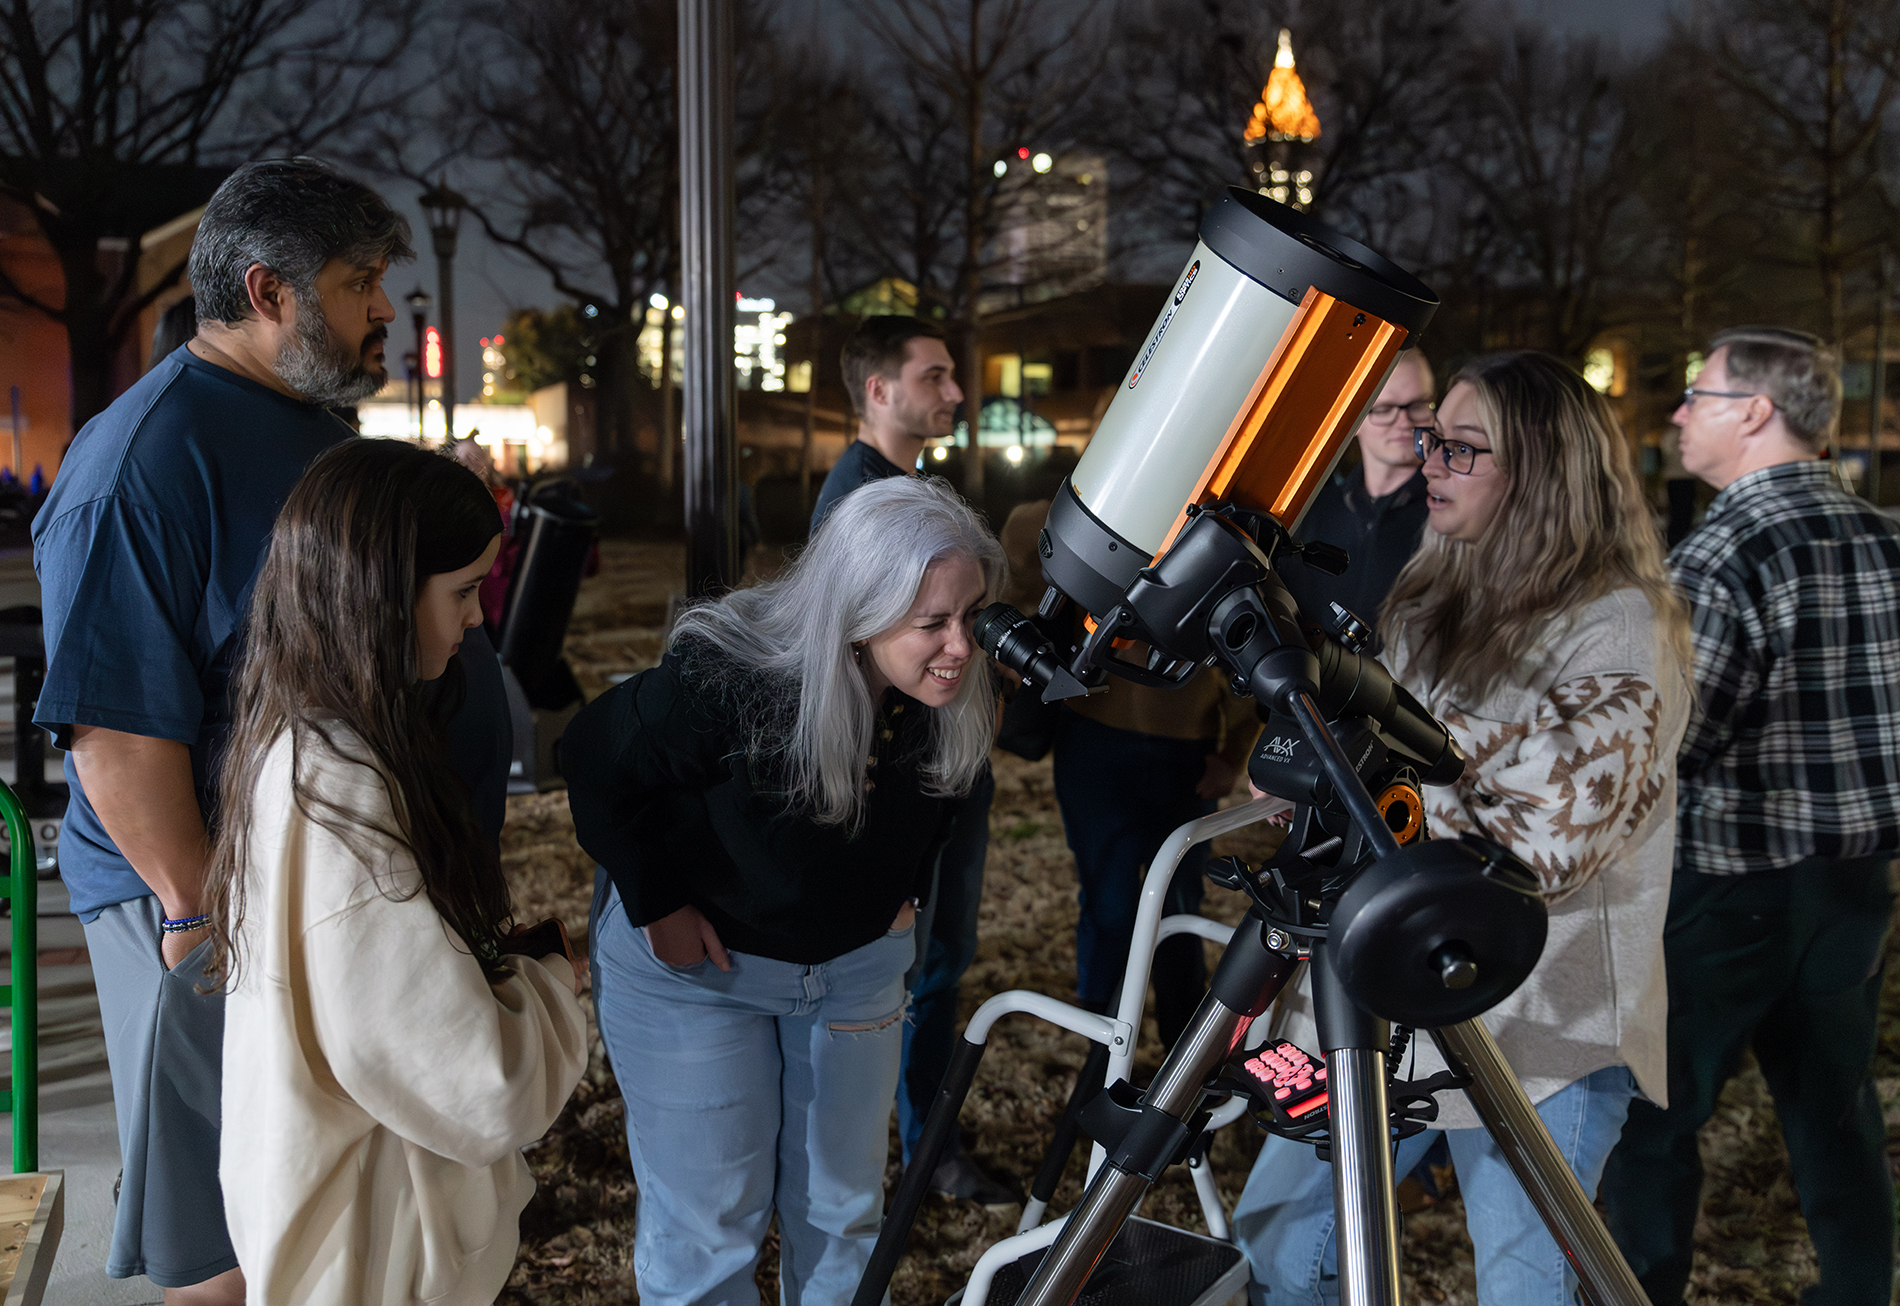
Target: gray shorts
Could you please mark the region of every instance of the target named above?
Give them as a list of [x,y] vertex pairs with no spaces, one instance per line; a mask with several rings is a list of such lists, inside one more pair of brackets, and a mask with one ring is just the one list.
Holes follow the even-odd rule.
[[124,1170],[107,1267],[109,1277],[146,1276],[161,1287],[186,1287],[238,1266],[226,1225],[218,1177],[224,995],[198,992],[211,944],[205,940],[173,971],[165,971],[159,946],[162,911],[156,897],[145,896],[105,908],[85,929],[105,1035]]

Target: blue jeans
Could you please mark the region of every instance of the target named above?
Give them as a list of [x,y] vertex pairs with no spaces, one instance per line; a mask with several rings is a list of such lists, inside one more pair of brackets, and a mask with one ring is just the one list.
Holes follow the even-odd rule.
[[[1115,728],[1064,710],[1054,743],[1053,780],[1068,843],[1076,860],[1079,910],[1076,941],[1078,1003],[1094,1011],[1109,1011],[1117,1000],[1133,937],[1145,872],[1170,834],[1181,825],[1215,811],[1216,803],[1195,794],[1214,741],[1174,739]],[[1158,1028],[1164,1046],[1171,1046],[1193,1015],[1205,993],[1206,975],[1202,941],[1192,936],[1169,939],[1156,950],[1151,971]],[[1188,849],[1170,884],[1163,915],[1199,913],[1211,844],[1203,842]]]
[[[1474,1248],[1478,1301],[1523,1306],[1575,1306],[1581,1299],[1576,1278],[1485,1128],[1421,1132],[1398,1145],[1394,1174],[1406,1175],[1441,1133],[1448,1142]],[[1283,1306],[1293,1303],[1336,1303],[1339,1295],[1331,1166],[1319,1160],[1313,1146],[1268,1136],[1234,1212],[1233,1229],[1251,1264],[1255,1298]],[[1636,1087],[1628,1068],[1616,1065],[1593,1073],[1550,1095],[1536,1109],[1587,1194],[1594,1196],[1607,1157],[1619,1138]]]
[[678,969],[656,959],[642,930],[632,926],[609,879],[599,872],[589,934],[598,1021],[625,1103],[628,1144],[639,1193],[634,1264],[640,1298],[653,1306],[758,1303],[754,1270],[773,1211],[777,1211],[781,1243],[781,1301],[787,1305],[847,1302],[855,1292],[878,1232],[905,995],[902,978],[916,955],[911,928],[895,932],[823,964],[805,966],[734,952],[729,974],[709,962]]
[[908,1163],[952,1057],[957,1039],[961,977],[974,959],[977,943],[977,925],[988,846],[989,814],[994,794],[994,778],[986,765],[959,814],[956,829],[941,855],[932,893],[916,921],[920,953],[909,977],[910,1017],[904,1025],[898,1116],[904,1163]]

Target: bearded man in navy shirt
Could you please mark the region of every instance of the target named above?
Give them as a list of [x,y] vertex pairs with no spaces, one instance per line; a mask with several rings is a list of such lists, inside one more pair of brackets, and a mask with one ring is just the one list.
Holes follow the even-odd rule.
[[[209,946],[203,878],[219,748],[230,723],[227,692],[256,575],[275,516],[313,457],[354,433],[329,409],[370,396],[385,383],[384,341],[394,310],[380,283],[390,263],[413,257],[407,223],[370,189],[313,159],[247,163],[222,184],[203,214],[188,263],[200,324],[196,332],[78,434],[34,526],[35,564],[41,580],[48,669],[35,718],[66,751],[71,801],[61,839],[61,872],[85,927],[107,1042],[124,1167],[106,1273],[121,1278],[144,1274],[164,1288],[167,1306],[221,1306],[244,1301],[245,1286],[226,1231],[218,1179],[223,997],[200,991]],[[463,638],[459,669],[437,684],[462,699],[450,726],[457,763],[485,827],[498,838],[511,744],[498,663],[478,629]]]

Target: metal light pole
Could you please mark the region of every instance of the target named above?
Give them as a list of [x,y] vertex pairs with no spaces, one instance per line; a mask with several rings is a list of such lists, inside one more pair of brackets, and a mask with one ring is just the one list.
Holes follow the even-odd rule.
[[685,443],[685,520],[688,536],[687,587],[690,595],[714,594],[737,583],[740,575],[733,480],[735,431],[733,222],[734,218],[733,141],[734,107],[733,23],[730,0],[679,0],[681,222],[685,352],[683,407]]
[[418,284],[406,298],[412,310],[412,322],[415,340],[415,364],[412,377],[415,387],[415,398],[418,421],[418,440],[426,439],[426,382],[424,371],[426,314],[432,302],[431,296]]
[[442,401],[445,419],[445,441],[454,439],[454,408],[456,396],[454,305],[452,264],[456,251],[459,226],[468,200],[447,187],[445,180],[418,198],[427,218],[438,263],[438,291],[441,303],[439,320],[443,351]]

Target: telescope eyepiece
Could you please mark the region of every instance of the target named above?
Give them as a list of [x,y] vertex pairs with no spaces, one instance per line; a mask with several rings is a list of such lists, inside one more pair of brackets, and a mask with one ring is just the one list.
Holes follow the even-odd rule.
[[999,665],[1020,674],[1026,684],[1039,688],[1045,701],[1084,695],[1089,690],[1068,672],[1055,645],[1031,619],[1010,605],[996,602],[982,610],[975,619],[972,632],[979,647]]

